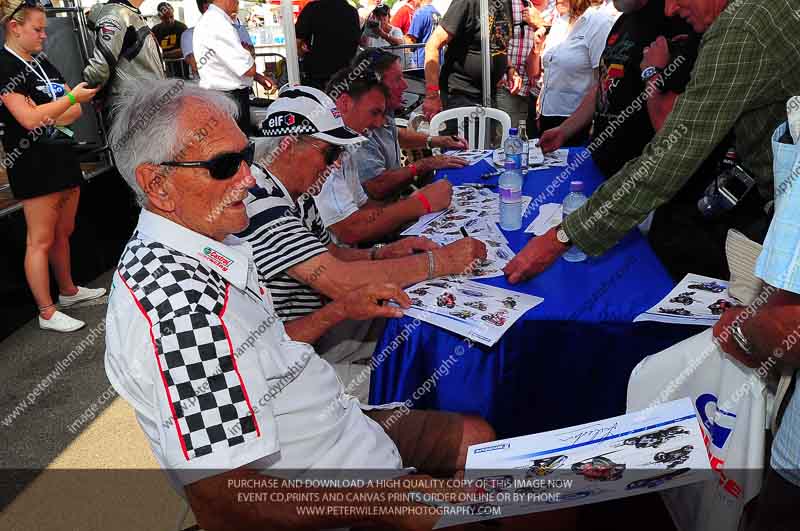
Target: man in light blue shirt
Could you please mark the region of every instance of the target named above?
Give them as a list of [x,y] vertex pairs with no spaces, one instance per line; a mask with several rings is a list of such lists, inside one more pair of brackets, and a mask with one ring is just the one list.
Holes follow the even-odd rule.
[[[754,273],[767,284],[763,293],[769,293],[765,303],[754,302],[750,307],[737,307],[724,313],[714,329],[714,334],[725,352],[751,368],[774,365],[789,370],[800,368],[800,194],[800,148],[786,132],[788,126],[784,124],[774,132],[772,141],[774,160],[773,167],[775,191],[774,216]],[[749,529],[753,531],[779,531],[797,528],[798,517],[796,504],[800,497],[800,392],[795,391],[788,399],[778,433],[773,441],[770,468],[760,495],[756,517]]]
[[[434,29],[438,24],[440,16],[439,12],[432,4],[432,0],[422,0],[418,9],[414,12],[409,29],[406,35],[406,40],[412,44],[426,44]],[[424,46],[413,51],[412,62],[413,66],[417,68],[424,68],[424,57],[425,53]]]

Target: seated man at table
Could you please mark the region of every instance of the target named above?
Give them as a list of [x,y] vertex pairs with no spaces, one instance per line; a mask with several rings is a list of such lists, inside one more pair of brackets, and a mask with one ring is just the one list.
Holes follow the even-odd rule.
[[[368,135],[368,139],[354,154],[356,161],[360,179],[369,197],[380,200],[395,196],[404,190],[417,177],[441,168],[458,168],[467,165],[467,161],[461,158],[443,155],[424,158],[404,167],[400,163],[400,149],[419,149],[436,147],[446,149],[467,149],[467,143],[463,138],[448,136],[432,136],[396,127],[394,113],[402,107],[402,96],[408,85],[404,78],[400,59],[394,54],[377,49],[370,49],[361,53],[352,61],[352,73],[362,72],[366,69],[375,72],[389,92],[386,104],[386,119],[383,127],[374,130]],[[336,90],[337,86],[331,85],[329,90]]]
[[[328,176],[328,166],[336,161],[344,147],[362,142],[364,138],[345,126],[333,101],[321,91],[306,86],[292,86],[270,106],[262,127],[262,135],[273,140],[273,145],[266,148],[266,156],[252,167],[256,183],[245,200],[251,225],[238,235],[252,244],[259,277],[270,288],[278,317],[287,321],[304,316],[322,307],[327,299],[335,300],[364,284],[390,282],[404,287],[430,278],[468,271],[487,254],[484,243],[467,237],[442,248],[425,238],[406,238],[388,245],[365,250],[342,247],[335,244],[320,219],[312,197]],[[335,366],[345,384],[357,378],[361,383],[357,390],[365,398],[369,382],[359,377],[364,371],[363,362],[370,358],[385,323],[380,320],[342,323],[316,342],[318,352]]]
[[[119,171],[144,206],[138,226],[122,255],[115,274],[107,314],[105,367],[109,379],[118,393],[134,407],[138,421],[159,463],[175,485],[182,486],[200,526],[207,531],[235,529],[315,529],[367,524],[402,529],[430,529],[439,517],[404,497],[402,502],[368,504],[355,498],[347,504],[370,508],[402,505],[418,511],[372,513],[370,517],[325,510],[320,516],[298,512],[300,504],[268,495],[288,488],[267,480],[278,477],[313,477],[314,470],[366,470],[372,479],[401,477],[424,480],[426,476],[407,476],[406,465],[444,478],[463,468],[468,445],[494,440],[493,430],[484,420],[440,411],[372,410],[346,394],[332,367],[315,353],[310,343],[341,318],[398,317],[402,309],[379,305],[376,301],[394,299],[405,308],[410,300],[398,287],[384,284],[361,287],[306,318],[285,324],[275,317],[271,296],[258,282],[250,246],[228,235],[243,230],[249,222],[243,200],[254,181],[249,168],[253,150],[235,123],[236,104],[222,95],[187,84],[173,98],[174,81],[134,81],[122,88],[110,141],[125,138],[129,146],[116,160]],[[391,487],[348,490],[372,501],[388,494]],[[321,496],[336,489],[312,489],[296,485],[293,489]],[[242,494],[259,493],[259,503],[240,503]],[[146,120],[148,109],[161,108],[157,118]],[[408,493],[411,487],[400,484],[390,492]]]
[[[352,151],[346,151],[339,160],[340,164],[334,167],[318,194],[314,199],[324,224],[338,242],[350,245],[366,242],[382,241],[395,232],[404,224],[415,221],[424,214],[439,211],[449,207],[453,188],[447,180],[442,180],[424,187],[411,197],[392,202],[381,201],[369,198],[363,188]],[[367,70],[354,79],[351,68],[345,68],[336,73],[329,84],[329,95],[334,98],[345,125],[365,135],[384,126],[388,90],[373,72]]]

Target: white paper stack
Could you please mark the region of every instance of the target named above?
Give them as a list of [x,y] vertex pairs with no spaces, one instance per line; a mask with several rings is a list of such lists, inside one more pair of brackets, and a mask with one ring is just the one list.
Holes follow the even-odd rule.
[[404,312],[409,316],[428,322],[488,346],[494,345],[511,326],[526,312],[542,302],[542,298],[482,284],[458,277],[444,277],[419,283],[404,290],[412,298],[412,307]]
[[740,304],[728,294],[728,282],[696,274],[688,274],[672,291],[657,304],[635,318],[633,322],[648,321],[706,326],[713,326],[719,319],[724,310],[731,306]]
[[714,479],[694,406],[690,399],[684,398],[644,410],[605,420],[543,433],[507,439],[471,446],[468,451],[465,476],[468,485],[482,488],[482,493],[467,504],[441,504],[444,514],[435,527],[440,528],[478,521],[560,509],[637,495]]

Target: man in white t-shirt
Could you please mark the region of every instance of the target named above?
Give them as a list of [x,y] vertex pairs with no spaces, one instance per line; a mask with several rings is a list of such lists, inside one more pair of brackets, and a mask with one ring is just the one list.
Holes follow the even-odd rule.
[[238,0],[214,0],[196,24],[193,34],[193,49],[201,87],[225,92],[237,102],[239,109],[239,117],[237,123],[246,134],[252,133],[249,112],[249,98],[252,84],[254,80],[270,91],[274,84],[265,76],[257,72],[254,59],[250,52],[243,47],[238,30],[234,26],[236,13],[238,9]]
[[[490,426],[479,418],[434,411],[409,411],[410,401],[375,411],[347,395],[331,366],[317,355],[311,345],[327,328],[345,318],[398,317],[403,310],[379,302],[393,299],[406,308],[411,301],[397,286],[387,285],[361,287],[305,318],[284,325],[275,314],[271,295],[259,281],[250,245],[229,235],[245,228],[249,222],[243,200],[255,182],[250,172],[253,149],[232,119],[237,109],[229,99],[187,83],[172,99],[176,81],[133,81],[123,89],[111,139],[125,138],[132,147],[117,160],[120,172],[144,205],[137,229],[123,251],[114,279],[106,322],[105,370],[114,388],[134,408],[138,422],[162,468],[184,493],[202,529],[270,529],[288,527],[316,529],[366,524],[397,529],[431,529],[440,516],[409,498],[411,490],[427,491],[423,476],[407,477],[411,467],[442,477],[451,476],[465,464],[468,445],[491,441],[495,436]],[[282,483],[278,478],[310,479],[335,470],[337,480],[415,478],[421,484],[350,488],[347,506],[361,506],[363,511],[300,512],[298,499],[286,499],[286,492],[307,493],[324,509],[331,506],[322,496],[337,490]],[[176,138],[165,137],[145,115],[155,106],[176,119]],[[240,503],[247,493],[258,495],[259,503]],[[167,160],[180,150],[179,161]],[[408,511],[388,511],[401,505]]]
[[[352,245],[362,242],[382,241],[406,223],[414,221],[428,212],[425,205],[416,198],[411,197],[392,202],[375,200],[368,197],[360,181],[357,162],[351,150],[341,156],[341,165],[331,173],[314,199],[323,222],[337,242]],[[375,74],[366,71],[354,80],[351,69],[345,68],[334,75],[329,84],[328,94],[333,98],[345,124],[352,129],[362,133],[376,130],[384,126],[388,91]],[[420,191],[427,199],[433,212],[443,210],[450,205],[452,187],[448,181],[442,180],[424,187]]]

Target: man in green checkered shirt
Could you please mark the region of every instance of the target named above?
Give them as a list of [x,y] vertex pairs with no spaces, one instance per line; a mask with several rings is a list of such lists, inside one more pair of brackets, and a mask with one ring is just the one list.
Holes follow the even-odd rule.
[[705,32],[690,82],[664,125],[638,158],[632,160],[598,189],[584,206],[566,218],[563,224],[532,240],[505,268],[509,281],[515,283],[537,274],[546,269],[573,244],[592,256],[602,255],[647,217],[649,213],[675,196],[702,163],[731,130],[735,132],[737,153],[757,180],[757,191],[766,203],[773,199],[771,133],[785,118],[787,99],[800,93],[800,0],[667,0],[667,14],[677,13],[689,22],[697,32]]

